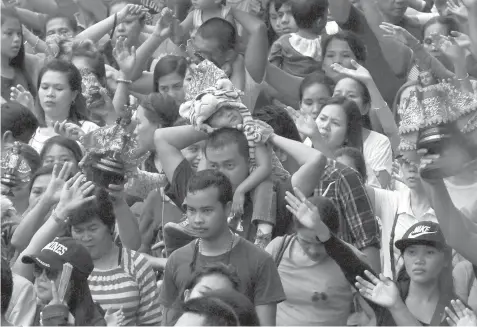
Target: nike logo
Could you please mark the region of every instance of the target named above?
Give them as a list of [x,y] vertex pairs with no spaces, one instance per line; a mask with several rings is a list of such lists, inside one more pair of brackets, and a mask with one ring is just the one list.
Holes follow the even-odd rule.
[[422,231],[414,231],[409,234],[409,238],[416,238],[424,235],[433,234],[437,233],[437,231],[432,232]]

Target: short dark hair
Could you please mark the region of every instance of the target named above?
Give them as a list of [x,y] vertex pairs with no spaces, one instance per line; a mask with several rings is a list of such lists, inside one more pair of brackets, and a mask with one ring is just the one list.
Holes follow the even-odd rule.
[[10,302],[12,296],[13,288],[13,276],[9,264],[6,259],[2,257],[1,264],[1,313],[3,316],[7,312]]
[[163,95],[159,93],[151,93],[141,102],[141,106],[144,108],[144,112],[147,119],[152,123],[161,125],[161,127],[171,127],[179,117],[179,109],[174,99],[168,95]]
[[51,20],[56,19],[62,19],[66,21],[73,32],[76,33],[78,30],[78,25],[77,21],[65,15],[59,14],[54,14],[56,15],[52,15],[48,16],[45,22],[45,35],[46,33],[46,27]]
[[367,52],[366,47],[362,40],[360,39],[358,35],[350,31],[342,30],[335,34],[333,34],[323,38],[321,46],[322,48],[322,58],[325,58],[326,53],[329,43],[334,39],[345,41],[349,46],[351,50],[355,56],[358,62],[363,63],[366,61],[367,56]]
[[70,225],[73,226],[77,224],[89,221],[94,218],[100,219],[110,230],[114,230],[116,220],[114,212],[113,204],[110,199],[109,194],[104,188],[97,187],[94,191],[94,195],[97,196],[95,200],[85,205],[70,215]]
[[218,199],[221,204],[225,206],[227,204],[232,201],[233,197],[232,185],[230,181],[226,175],[217,170],[208,169],[206,170],[199,171],[189,179],[187,187],[187,193],[194,193],[212,187],[217,188],[219,197]]
[[298,28],[311,29],[318,20],[321,19],[326,18],[328,11],[328,0],[291,0],[291,11],[294,19]]
[[2,133],[9,131],[11,132],[13,137],[17,140],[24,143],[29,143],[29,142],[39,125],[39,123],[32,111],[20,104],[15,102],[8,102],[1,105],[1,129]]
[[447,34],[450,34],[451,31],[455,31],[459,32],[460,28],[458,23],[455,18],[454,18],[450,16],[437,16],[428,20],[423,26],[421,31],[422,33],[422,39],[424,39],[424,34],[427,28],[431,26],[436,24],[445,26],[447,29]]
[[239,320],[240,326],[260,326],[260,322],[254,306],[248,297],[242,293],[235,291],[222,289],[218,290],[209,291],[203,296],[216,298],[221,300],[233,308]]
[[231,23],[224,19],[215,17],[210,19],[205,22],[198,28],[197,33],[199,35],[205,39],[218,41],[217,42],[220,50],[225,51],[235,48],[237,40],[237,35],[235,27]]
[[232,144],[237,144],[239,153],[246,159],[248,160],[249,156],[249,147],[248,142],[244,134],[240,131],[234,128],[228,127],[223,127],[213,131],[209,136],[207,140],[205,149],[209,148],[214,149],[220,149]]
[[365,162],[363,153],[359,150],[355,148],[351,147],[345,147],[338,149],[335,153],[335,158],[338,158],[343,156],[347,156],[353,160],[357,171],[360,175],[363,181],[363,183],[366,182],[367,178],[367,171],[366,164]]
[[319,72],[314,72],[306,76],[302,81],[299,87],[299,97],[300,101],[302,101],[304,92],[307,88],[313,85],[317,84],[324,85],[328,90],[331,96],[333,93],[334,84],[335,84],[331,78],[327,76],[322,72],[321,71]]
[[296,125],[293,120],[285,109],[281,107],[274,105],[268,105],[258,109],[253,112],[253,117],[266,123],[270,125],[273,129],[275,134],[295,141],[302,142]]
[[184,289],[181,293],[181,298],[183,295],[185,290],[192,290],[200,281],[204,277],[216,274],[218,274],[228,278],[232,285],[235,290],[238,290],[240,285],[240,280],[238,276],[237,271],[230,265],[226,265],[221,262],[216,262],[207,264],[196,271],[195,271],[193,275],[185,285]]
[[181,310],[182,314],[189,313],[193,313],[201,316],[205,316],[204,326],[239,326],[239,320],[233,308],[222,300],[218,298],[210,296],[205,296],[203,297],[195,298],[188,301],[183,304]]
[[[339,212],[331,199],[321,196],[316,196],[316,195],[308,199],[318,208],[321,219],[325,224],[329,228],[330,232],[336,234],[339,229]],[[294,216],[294,223],[295,229],[308,229],[304,226]]]

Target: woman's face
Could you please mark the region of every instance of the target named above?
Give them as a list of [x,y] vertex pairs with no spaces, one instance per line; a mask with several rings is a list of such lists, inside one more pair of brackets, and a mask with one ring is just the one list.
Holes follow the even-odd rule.
[[[127,40],[129,45],[134,45],[138,44],[139,37],[143,27],[140,21],[137,17],[129,16],[123,22],[118,24],[114,32],[112,41],[114,45],[118,37],[125,37]],[[111,7],[111,14],[115,14],[121,11],[127,4],[127,2],[123,2],[125,3],[120,3],[116,4]]]
[[69,162],[73,163],[75,170],[77,167],[78,163],[72,151],[65,147],[58,144],[53,144],[45,153],[43,160],[43,165],[62,164]]
[[134,133],[140,149],[143,151],[148,151],[153,149],[154,145],[153,141],[154,137],[154,133],[156,129],[160,127],[158,124],[151,123],[145,115],[145,109],[140,105],[137,110],[136,117],[137,124]]
[[197,170],[201,161],[205,156],[204,155],[205,145],[205,141],[200,141],[186,148],[181,150],[182,154],[185,158],[191,165],[191,167],[195,170]]
[[233,285],[229,278],[221,274],[217,273],[215,274],[207,275],[201,278],[192,290],[186,290],[184,295],[185,301],[192,299],[201,297],[207,292],[218,290],[234,290]]
[[419,164],[411,161],[403,157],[400,161],[402,174],[403,175],[403,179],[406,185],[411,189],[415,189],[419,188],[422,184],[421,183],[421,179],[419,173]]
[[31,206],[38,202],[38,201],[46,190],[49,184],[51,179],[51,175],[49,174],[45,174],[47,175],[41,175],[36,178],[33,183],[32,186],[30,193],[29,200],[29,205]]
[[309,86],[303,90],[303,94],[300,106],[300,110],[304,113],[308,114],[312,116],[315,121],[319,114],[319,113],[326,101],[326,100],[330,98],[330,94],[329,90],[325,85],[316,83]]
[[271,27],[275,33],[279,36],[286,34],[291,33],[298,31],[298,28],[294,19],[291,12],[291,5],[286,3],[281,6],[278,10],[278,12],[275,8],[275,4],[273,0],[270,5],[269,12],[269,18]]
[[317,125],[320,133],[324,140],[332,151],[335,151],[343,145],[346,139],[347,127],[347,117],[341,105],[332,104],[324,107],[316,120]]
[[333,96],[342,96],[346,97],[349,101],[354,101],[358,106],[362,115],[366,115],[369,111],[369,107],[365,103],[363,95],[364,91],[363,86],[357,81],[351,78],[343,78],[337,83],[335,87]]
[[72,237],[76,240],[87,249],[91,256],[93,260],[96,260],[102,258],[105,252],[109,250],[113,241],[112,233],[108,226],[103,223],[99,218],[95,217],[88,221],[74,225],[71,229]]
[[326,251],[323,244],[316,239],[316,234],[314,231],[307,229],[301,228],[297,230],[297,239],[301,247],[307,256],[313,261],[318,261],[323,258],[324,255],[326,255]]
[[444,267],[446,266],[445,253],[430,245],[411,245],[404,250],[404,264],[407,272],[413,282],[422,283],[428,283],[436,280]]
[[45,116],[53,118],[57,117],[63,119],[69,115],[71,105],[77,95],[77,91],[72,91],[69,83],[67,74],[62,72],[52,71],[46,71],[42,76],[38,91],[38,95],[41,106],[45,112]]
[[337,83],[342,76],[331,68],[331,64],[337,63],[346,68],[354,69],[351,63],[351,60],[357,60],[352,50],[347,42],[341,39],[333,38],[328,44],[327,49],[326,47],[325,55],[323,59],[322,68],[327,76],[331,78]]
[[[61,276],[61,271],[53,271],[48,273],[42,267],[35,265],[35,271],[34,275],[35,275],[34,285],[37,298],[44,304],[48,304],[53,298],[51,281],[53,280],[57,288],[59,284],[59,280]],[[49,279],[49,277],[53,279]]]
[[446,26],[439,23],[435,23],[435,24],[430,25],[425,29],[424,34],[423,46],[432,56],[437,57],[441,56],[442,54],[437,48],[433,38],[432,37],[433,33],[434,34],[445,36],[449,36],[448,35],[449,32],[447,27]]
[[20,23],[18,19],[14,18],[1,18],[5,20],[4,21],[1,27],[2,38],[1,39],[1,53],[3,57],[11,59],[15,58],[18,54],[20,50],[22,43],[22,28]]
[[74,36],[74,32],[66,18],[60,17],[50,19],[46,25],[46,36],[57,35],[64,37],[69,38]]
[[162,95],[168,95],[173,98],[179,107],[185,100],[184,83],[184,78],[175,72],[161,77],[158,79],[159,91]]

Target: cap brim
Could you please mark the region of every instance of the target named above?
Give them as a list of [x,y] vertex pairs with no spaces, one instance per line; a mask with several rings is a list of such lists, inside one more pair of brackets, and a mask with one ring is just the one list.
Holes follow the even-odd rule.
[[408,247],[412,245],[427,245],[435,247],[441,249],[446,247],[446,245],[439,242],[431,241],[427,240],[409,239],[402,239],[395,242],[395,246],[402,252]]
[[41,267],[48,269],[57,270],[62,270],[63,266],[62,262],[54,260],[53,261],[49,260],[45,260],[45,259],[38,256],[32,256],[34,255],[30,256],[25,256],[22,258],[22,262],[28,264],[36,264]]

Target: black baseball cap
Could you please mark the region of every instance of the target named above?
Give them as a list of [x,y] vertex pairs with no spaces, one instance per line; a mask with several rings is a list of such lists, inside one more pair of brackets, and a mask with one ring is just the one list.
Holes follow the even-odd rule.
[[439,224],[429,221],[423,221],[413,225],[409,228],[401,239],[395,242],[395,246],[402,252],[409,246],[414,245],[430,245],[440,249],[444,249],[448,248],[448,246],[441,230]]
[[62,237],[61,238],[57,238],[53,241],[45,246],[38,255],[25,256],[21,259],[23,263],[32,264],[36,264],[44,268],[52,270],[62,270],[65,263],[70,263],[73,267],[76,270],[86,278],[90,275],[94,268],[94,264],[90,255],[86,248],[81,245],[71,237]]

